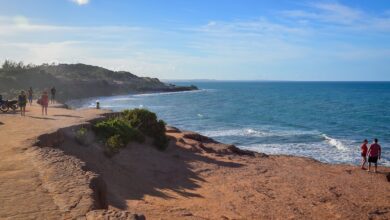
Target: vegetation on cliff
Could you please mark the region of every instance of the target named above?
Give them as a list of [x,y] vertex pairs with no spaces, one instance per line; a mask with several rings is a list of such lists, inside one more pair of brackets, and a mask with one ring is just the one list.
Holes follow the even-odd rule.
[[94,125],[93,129],[98,137],[102,139],[106,147],[105,151],[108,156],[112,156],[113,154],[118,153],[120,149],[126,147],[128,143],[133,142],[131,141],[142,143],[145,141],[145,136],[152,138],[153,142],[157,149],[164,150],[168,144],[168,140],[165,133],[165,122],[161,120],[158,120],[156,114],[145,109],[135,109],[131,110],[125,110],[115,117],[109,118]]
[[57,96],[60,101],[66,101],[72,99],[76,99],[100,96],[106,96],[133,93],[158,92],[166,92],[196,90],[196,86],[177,86],[170,84],[166,84],[160,81],[156,78],[143,77],[139,77],[129,72],[121,71],[113,71],[100,67],[82,64],[48,64],[36,65],[30,64],[26,65],[21,62],[18,63],[10,61],[5,61],[0,69],[0,94],[9,99],[16,97],[20,90],[26,90],[31,86],[35,91],[36,97],[43,89],[49,89],[54,86],[57,88]]

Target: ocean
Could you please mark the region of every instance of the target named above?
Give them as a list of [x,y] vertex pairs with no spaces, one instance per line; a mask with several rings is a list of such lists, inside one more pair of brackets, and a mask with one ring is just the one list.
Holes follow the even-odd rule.
[[211,81],[207,82],[172,82],[179,85],[188,85],[193,84],[199,87],[199,91],[129,95],[109,97],[102,97],[69,103],[77,107],[93,107],[98,98],[102,107],[117,111],[125,109],[138,108],[146,108],[154,112],[170,125],[183,129],[195,131],[225,143],[233,144],[241,148],[271,154],[280,154],[310,157],[326,163],[335,163],[358,164],[360,160],[360,146],[363,140],[368,139],[371,143],[374,138],[378,138],[383,150],[381,165],[390,166],[390,82],[218,82]]

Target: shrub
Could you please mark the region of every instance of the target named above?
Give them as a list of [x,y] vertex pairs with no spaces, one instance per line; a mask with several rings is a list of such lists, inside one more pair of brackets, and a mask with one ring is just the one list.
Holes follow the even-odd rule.
[[162,120],[157,120],[156,114],[145,109],[134,109],[132,110],[126,110],[122,113],[122,117],[127,120],[128,120],[132,127],[139,129],[142,133],[153,138],[154,140],[154,144],[158,149],[163,150],[168,146],[168,140],[165,134],[165,122]]
[[154,126],[157,122],[157,118],[156,114],[145,109],[135,109],[133,110],[124,110],[122,114],[125,119],[129,121],[129,122],[133,127],[138,129],[145,134],[151,136],[153,135],[153,128]]
[[97,123],[94,127],[94,129],[98,136],[104,138],[102,139],[107,139],[115,135],[119,135],[123,140],[126,144],[131,141],[143,142],[144,141],[144,137],[141,132],[131,126],[127,121],[122,119],[123,118],[114,118],[112,119],[108,119],[108,120]]
[[160,150],[164,150],[168,145],[168,139],[165,134],[165,122],[161,120],[157,120],[156,114],[145,109],[136,109],[132,110],[127,110],[122,112],[120,116],[108,119],[97,123],[93,128],[98,137],[102,138],[105,143],[106,148],[105,153],[110,156],[118,152],[120,148],[125,147],[130,141],[144,142],[145,138],[144,134],[153,138],[153,144]]
[[109,137],[106,142],[105,145],[106,146],[105,153],[107,156],[113,156],[114,154],[119,152],[120,148],[124,148],[126,145],[126,144],[123,139],[122,139],[120,135],[114,135],[110,137]]
[[85,145],[86,144],[87,134],[87,129],[83,127],[82,127],[76,131],[76,133],[75,138],[78,143],[82,145]]
[[109,156],[111,156],[119,151],[119,149],[124,147],[131,141],[144,142],[145,138],[141,132],[130,125],[130,123],[122,118],[116,117],[118,118],[113,118],[105,120],[106,121],[99,122],[94,126],[94,130],[98,137],[102,138],[105,143],[105,148],[106,146],[105,153]]

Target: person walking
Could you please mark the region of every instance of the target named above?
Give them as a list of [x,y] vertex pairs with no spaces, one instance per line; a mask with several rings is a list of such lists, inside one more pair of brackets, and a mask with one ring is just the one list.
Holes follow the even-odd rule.
[[369,162],[368,172],[370,172],[371,167],[371,163],[374,163],[375,165],[374,171],[376,174],[377,170],[377,163],[381,158],[381,147],[378,143],[378,139],[375,138],[374,141],[373,145],[372,143],[368,151],[368,164]]
[[31,86],[28,91],[28,99],[30,106],[32,106],[33,96],[33,90]]
[[39,103],[42,107],[42,115],[47,115],[47,111],[49,102],[49,99],[47,91],[45,90],[41,96],[40,101],[39,99]]
[[53,86],[51,89],[51,104],[54,104],[55,102],[56,88]]
[[366,138],[363,142],[363,144],[361,146],[361,154],[362,160],[361,165],[361,169],[365,170],[365,168],[366,170],[365,165],[367,161],[367,156],[368,146],[367,148],[368,141]]
[[20,108],[21,116],[25,116],[25,112],[27,101],[27,97],[25,93],[25,91],[21,91],[20,95],[18,97],[18,104]]

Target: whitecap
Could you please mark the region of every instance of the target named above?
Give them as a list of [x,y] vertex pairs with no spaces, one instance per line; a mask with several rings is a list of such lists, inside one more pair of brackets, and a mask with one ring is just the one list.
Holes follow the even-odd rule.
[[200,89],[198,90],[185,91],[171,92],[163,92],[149,93],[133,95],[133,97],[142,97],[153,96],[170,95],[176,94],[191,93],[196,93],[210,91],[207,89]]
[[335,147],[339,150],[341,151],[345,151],[348,150],[348,147],[341,142],[341,141],[334,138],[332,138],[326,135],[327,134],[322,134],[322,137],[326,140],[328,144]]
[[137,100],[136,98],[126,97],[122,97],[124,98],[113,98],[109,100],[111,101],[124,101]]
[[293,130],[281,129],[267,128],[261,129],[247,128],[244,128],[240,129],[236,129],[214,130],[210,130],[202,132],[204,135],[213,137],[226,136],[235,136],[256,137],[264,137],[279,136],[284,137],[289,136],[310,135],[317,135],[321,134],[317,131],[313,131]]

